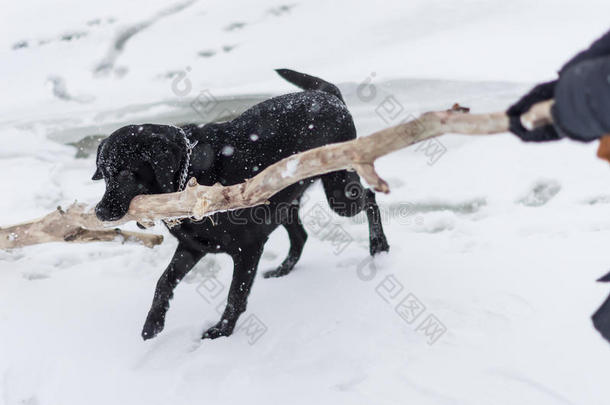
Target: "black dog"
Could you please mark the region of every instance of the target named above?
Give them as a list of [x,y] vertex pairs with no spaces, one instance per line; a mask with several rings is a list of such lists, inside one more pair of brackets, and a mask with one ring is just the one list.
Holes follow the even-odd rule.
[[[126,126],[116,131],[99,145],[97,157],[97,170],[92,179],[106,179],[106,192],[96,207],[97,218],[106,221],[119,219],[126,214],[131,200],[135,195],[174,192],[183,186],[184,179],[194,176],[201,185],[212,185],[218,182],[224,185],[234,185],[252,177],[271,164],[296,153],[331,143],[356,139],[356,130],[351,116],[337,87],[318,78],[285,69],[277,70],[282,77],[306,91],[276,97],[254,106],[230,122],[178,127],[151,124]],[[186,220],[169,230],[180,241],[170,264],[158,281],[152,305],[142,332],[143,339],[152,338],[162,330],[174,288],[206,253],[228,253],[234,261],[234,270],[226,307],[220,321],[203,334],[203,338],[215,338],[231,334],[241,313],[246,310],[247,300],[264,246],[271,232],[281,225],[287,230],[290,242],[289,255],[276,270],[265,272],[264,277],[277,277],[289,274],[301,255],[307,236],[298,216],[299,202],[305,190],[316,178],[312,178],[290,186],[272,197],[269,205],[216,214],[212,218],[197,222]],[[353,216],[365,209],[368,217],[371,255],[389,250],[373,191],[362,187],[357,173],[340,171],[320,176],[328,202],[333,210],[341,216]]]

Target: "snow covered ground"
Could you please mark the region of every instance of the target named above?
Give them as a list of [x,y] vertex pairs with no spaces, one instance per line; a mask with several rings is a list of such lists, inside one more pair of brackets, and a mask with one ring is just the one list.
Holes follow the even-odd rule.
[[[177,244],[159,225],[152,231],[164,233],[167,241],[152,250],[137,245],[110,243],[80,245],[48,244],[0,253],[0,403],[36,405],[174,403],[423,404],[607,404],[609,395],[610,347],[593,329],[589,317],[607,296],[609,287],[593,282],[610,268],[610,169],[595,157],[595,146],[565,142],[529,146],[506,134],[489,137],[444,136],[439,142],[411,148],[379,160],[378,170],[389,182],[393,193],[378,197],[392,251],[370,262],[364,220],[334,217],[322,230],[307,221],[310,210],[325,206],[321,186],[312,187],[302,211],[310,237],[296,270],[284,279],[256,279],[242,328],[229,338],[200,342],[200,333],[219,319],[215,307],[223,301],[231,274],[231,259],[221,255],[203,260],[177,288],[164,333],[144,343],[139,336],[157,280]],[[608,1],[386,1],[380,2],[352,1],[283,3],[279,1],[130,1],[26,0],[2,7],[0,45],[0,183],[5,197],[0,200],[0,224],[5,225],[36,217],[75,200],[96,203],[104,185],[93,181],[94,157],[76,158],[76,148],[67,144],[91,135],[106,134],[127,122],[181,123],[240,111],[266,96],[294,90],[272,72],[277,67],[292,67],[340,84],[361,136],[424,111],[447,108],[457,101],[477,112],[504,109],[535,82],[549,79],[565,60],[607,29]],[[278,265],[289,249],[284,230],[279,229],[266,246],[261,271]],[[344,244],[333,236],[339,228],[349,236]]]

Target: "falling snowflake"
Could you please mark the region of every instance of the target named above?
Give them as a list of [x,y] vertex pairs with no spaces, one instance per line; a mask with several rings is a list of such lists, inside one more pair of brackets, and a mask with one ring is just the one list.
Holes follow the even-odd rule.
[[232,146],[228,145],[227,145],[225,146],[224,146],[221,152],[224,156],[232,156],[234,152],[234,148]]

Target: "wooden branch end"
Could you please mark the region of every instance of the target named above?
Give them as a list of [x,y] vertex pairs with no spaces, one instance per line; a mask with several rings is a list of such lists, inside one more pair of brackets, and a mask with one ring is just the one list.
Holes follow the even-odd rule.
[[365,164],[361,164],[353,165],[359,175],[364,178],[367,183],[377,192],[382,192],[388,194],[390,191],[388,183],[379,176],[376,171],[372,163]]
[[534,129],[539,127],[553,124],[551,109],[554,103],[553,99],[541,102],[540,102],[533,105],[526,113],[521,116],[521,123],[526,129],[530,131]]

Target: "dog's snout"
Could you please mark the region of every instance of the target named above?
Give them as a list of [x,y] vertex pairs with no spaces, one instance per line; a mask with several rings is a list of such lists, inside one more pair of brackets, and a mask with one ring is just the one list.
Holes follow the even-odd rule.
[[123,216],[113,211],[108,207],[100,203],[95,207],[95,212],[98,219],[102,221],[112,221],[120,219]]
[[95,211],[97,218],[103,221],[107,220],[110,215],[110,210],[106,207],[99,204],[95,207]]

